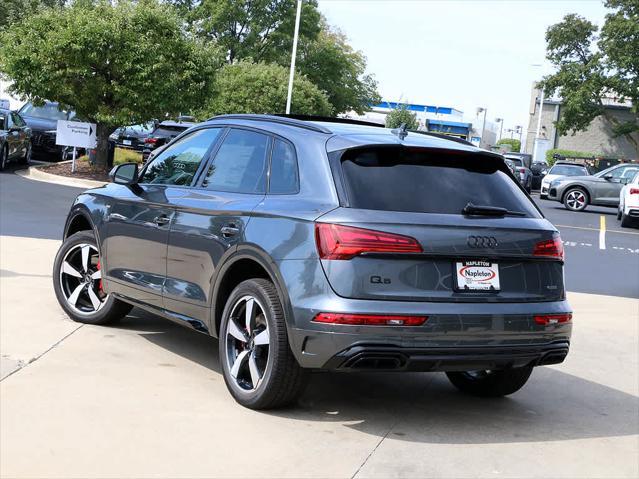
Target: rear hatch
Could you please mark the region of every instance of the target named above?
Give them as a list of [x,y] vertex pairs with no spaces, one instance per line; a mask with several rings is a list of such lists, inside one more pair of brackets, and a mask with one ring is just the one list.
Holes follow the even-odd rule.
[[558,234],[522,190],[499,157],[472,152],[423,148],[393,147],[358,148],[332,153],[332,164],[342,206],[317,219],[316,234],[322,265],[331,286],[338,295],[348,298],[413,301],[483,302],[556,301],[564,298],[563,271],[563,248]]

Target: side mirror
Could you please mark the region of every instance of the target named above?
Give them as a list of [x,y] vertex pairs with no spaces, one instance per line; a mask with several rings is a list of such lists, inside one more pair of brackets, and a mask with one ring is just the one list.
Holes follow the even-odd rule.
[[112,182],[117,184],[130,185],[136,184],[138,180],[138,163],[126,163],[114,167],[109,173],[109,177]]
[[611,181],[613,177],[613,175],[609,173],[604,176],[604,179],[608,181]]

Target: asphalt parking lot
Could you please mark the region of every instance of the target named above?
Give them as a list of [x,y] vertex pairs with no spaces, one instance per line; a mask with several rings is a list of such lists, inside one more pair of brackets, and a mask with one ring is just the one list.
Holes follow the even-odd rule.
[[68,320],[58,306],[51,288],[51,267],[68,207],[79,190],[27,180],[8,172],[0,174],[0,428],[0,477],[12,477],[628,477],[639,477],[639,230],[620,229],[613,210],[592,207],[582,214],[570,213],[557,203],[538,202],[546,215],[560,230],[567,250],[566,281],[575,316],[572,351],[565,364],[537,369],[528,385],[513,396],[498,400],[480,400],[458,394],[442,374],[316,374],[297,407],[275,412],[259,413],[238,407],[226,391],[218,366],[216,341],[136,310],[117,327],[82,326]]

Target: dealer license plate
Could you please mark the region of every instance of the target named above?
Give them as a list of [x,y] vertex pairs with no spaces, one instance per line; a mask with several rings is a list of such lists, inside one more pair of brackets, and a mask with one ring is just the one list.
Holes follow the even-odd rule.
[[476,260],[474,261],[466,261],[456,262],[456,271],[457,287],[459,290],[474,291],[500,291],[499,272],[498,264],[488,261]]

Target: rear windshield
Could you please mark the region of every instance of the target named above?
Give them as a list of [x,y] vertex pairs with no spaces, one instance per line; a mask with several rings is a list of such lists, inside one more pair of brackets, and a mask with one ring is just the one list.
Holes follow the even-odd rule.
[[548,174],[564,176],[580,176],[589,175],[589,174],[585,167],[578,166],[564,165],[554,165],[548,173]]
[[422,151],[403,148],[378,148],[370,149],[347,150],[342,156],[341,163],[346,191],[351,207],[362,209],[461,215],[464,207],[469,203],[476,205],[498,207],[525,213],[527,217],[540,218],[539,214],[533,204],[509,175],[503,162],[497,158],[439,150]]
[[153,135],[161,136],[172,137],[176,136],[184,131],[190,127],[186,126],[183,127],[179,126],[169,126],[163,125],[155,129]]
[[523,166],[522,160],[521,159],[513,158],[507,158],[511,161],[517,166],[519,167]]

